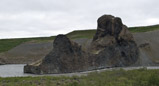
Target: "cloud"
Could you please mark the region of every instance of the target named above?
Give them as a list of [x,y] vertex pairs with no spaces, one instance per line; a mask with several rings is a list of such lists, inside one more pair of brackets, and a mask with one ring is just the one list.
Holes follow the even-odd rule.
[[144,22],[148,24],[147,25],[155,24],[159,24],[159,18],[152,18],[148,19]]
[[142,26],[147,25],[158,24],[159,6],[158,4],[159,2],[158,0],[1,0],[0,3],[0,38],[14,38],[29,37],[50,36],[60,34],[64,34],[69,32],[73,30],[82,29],[92,29],[96,28],[96,22],[97,18],[104,14],[111,14],[115,16],[121,17],[123,21],[123,23],[129,26]]

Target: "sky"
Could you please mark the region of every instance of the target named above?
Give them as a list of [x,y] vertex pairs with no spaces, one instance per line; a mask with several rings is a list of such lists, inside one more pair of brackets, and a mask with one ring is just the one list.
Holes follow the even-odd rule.
[[159,24],[159,0],[0,0],[0,39],[11,38],[16,38],[37,37],[42,37],[51,36],[59,34],[65,34],[69,32],[74,30],[95,29],[97,28],[97,19],[101,16],[105,14],[109,14],[113,15],[122,19],[123,23],[129,27],[138,26],[145,26],[150,25]]

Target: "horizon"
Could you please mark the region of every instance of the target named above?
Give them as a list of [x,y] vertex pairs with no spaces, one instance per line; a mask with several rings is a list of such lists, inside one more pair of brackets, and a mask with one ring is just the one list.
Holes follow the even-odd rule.
[[[21,39],[25,38],[23,39],[27,38],[25,39],[30,38],[42,38],[56,36],[60,34],[58,34],[56,35],[44,36],[38,36],[32,37],[34,36],[26,37],[21,37],[17,38],[19,37],[15,38],[0,38],[0,40],[7,39]],[[65,34],[64,35],[68,34],[74,31],[79,31],[92,30],[97,30],[95,29],[80,29],[76,30],[77,29],[73,30]],[[159,24],[156,24],[154,25],[141,26],[135,26],[129,27],[127,28],[138,27],[146,27],[159,25]]]
[[[159,10],[159,6],[157,4],[159,1],[157,0],[146,0],[148,1],[142,0],[139,1],[135,0],[117,0],[119,1],[111,0],[112,1],[106,0],[100,0],[102,1],[94,0],[95,1],[88,0],[75,1],[73,0],[67,1],[43,0],[1,0],[0,3],[0,39],[24,38],[39,37],[45,37],[54,36],[60,34],[65,34],[75,30],[85,30],[89,28],[96,28],[97,26],[97,19],[101,16],[105,14],[109,14],[114,16],[119,17],[122,19],[123,23],[129,27],[144,26],[155,25],[159,24],[159,16],[158,18],[159,12],[156,10]],[[125,4],[120,4],[123,3]]]

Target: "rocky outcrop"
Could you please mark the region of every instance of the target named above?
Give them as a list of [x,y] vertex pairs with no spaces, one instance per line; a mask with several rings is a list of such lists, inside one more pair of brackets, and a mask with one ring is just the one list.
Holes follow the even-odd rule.
[[24,67],[24,72],[31,73],[41,74],[46,73],[63,73],[74,72],[88,70],[88,69],[91,65],[92,64],[88,61],[90,61],[88,57],[89,57],[88,53],[84,52],[81,48],[81,46],[76,43],[72,41],[64,35],[58,35],[54,41],[53,45],[54,49],[39,63],[41,64],[36,65],[37,63],[30,65],[28,65]]
[[91,43],[89,48],[84,51],[79,44],[76,43],[72,41],[64,35],[58,35],[54,41],[53,45],[53,49],[49,54],[45,56],[45,58],[39,61],[29,65],[24,66],[24,72],[27,73],[43,74],[50,73],[63,73],[76,72],[90,70],[103,68],[108,67],[125,66],[129,66],[133,64],[137,61],[139,55],[138,54],[139,51],[131,33],[129,32],[127,28],[122,22],[120,18],[109,15],[104,15],[98,19],[98,24],[97,31]]
[[96,63],[98,63],[102,66],[112,66],[110,67],[119,66],[129,66],[135,63],[139,57],[139,51],[135,42],[133,36],[128,30],[128,28],[124,25],[123,24],[120,18],[109,15],[104,15],[98,19],[98,24],[97,31],[95,35],[91,44],[91,49],[90,49],[92,53],[97,54],[97,57],[99,61]]

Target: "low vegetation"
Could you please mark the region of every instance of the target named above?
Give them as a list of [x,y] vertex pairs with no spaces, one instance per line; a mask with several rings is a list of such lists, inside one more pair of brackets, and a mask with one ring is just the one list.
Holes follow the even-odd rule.
[[154,25],[152,26],[148,26],[136,27],[130,27],[129,30],[134,33],[137,32],[146,32],[150,31],[159,30],[159,25]]
[[3,52],[7,51],[17,46],[18,45],[23,44],[21,43],[30,42],[28,41],[33,42],[45,42],[51,40],[55,38],[55,36],[51,36],[53,37],[46,37],[32,38],[21,38],[17,39],[19,38],[15,39],[1,39],[0,42],[0,53]]
[[56,77],[50,76],[32,77],[16,77],[4,78],[0,78],[0,86],[159,86],[159,69],[148,70],[145,68],[141,68],[143,69],[139,69],[126,71],[122,69],[118,70],[106,71],[98,73],[99,72],[94,72],[87,75],[89,76],[85,76],[77,77],[79,76],[68,77],[62,76]]
[[90,30],[76,30],[71,32],[67,34],[68,37],[72,39],[83,38],[92,38],[96,31],[97,30],[94,29]]
[[[29,38],[13,39],[4,39],[0,40],[0,53],[3,52],[7,51],[17,46],[18,45],[23,43],[26,42],[30,41],[35,42],[44,42],[52,40],[56,37],[54,36],[50,36],[52,37],[45,37],[33,38]],[[69,38],[73,39],[82,38],[92,38],[96,31],[95,29],[90,29],[92,30],[76,30],[67,34],[66,34]],[[137,32],[145,32],[150,31],[157,30],[159,29],[159,25],[155,25],[153,26],[137,27],[130,27],[129,30],[134,33]]]
[[[93,38],[94,33],[95,35],[96,30],[94,29],[90,29],[92,30],[76,30],[67,34],[68,37],[72,39],[83,38]],[[152,25],[154,26],[149,26],[135,27],[129,27],[129,29],[132,33],[141,32],[147,32],[157,30],[159,30],[159,25]]]

